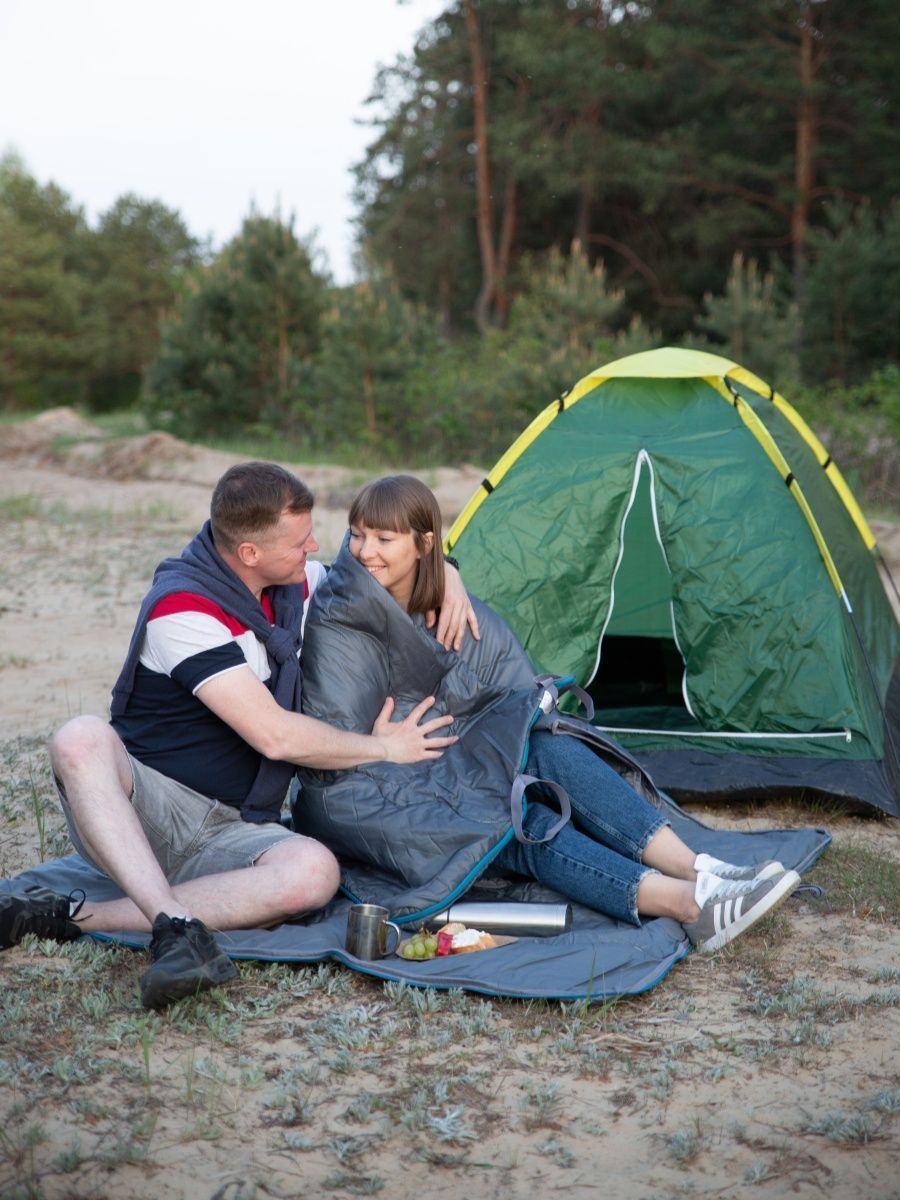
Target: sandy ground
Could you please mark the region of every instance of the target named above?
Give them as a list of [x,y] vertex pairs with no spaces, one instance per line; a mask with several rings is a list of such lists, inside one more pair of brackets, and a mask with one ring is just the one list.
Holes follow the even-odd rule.
[[[257,1020],[237,1042],[218,1044],[166,1017],[153,1020],[151,1061],[145,1037],[145,1076],[101,1077],[86,1100],[64,1076],[50,1030],[41,1033],[28,1088],[22,1091],[22,1068],[0,1057],[0,1196],[250,1199],[255,1196],[382,1194],[391,1198],[480,1196],[526,1200],[549,1193],[629,1198],[822,1196],[875,1200],[900,1197],[900,1054],[900,934],[874,902],[838,914],[812,900],[794,901],[771,929],[710,960],[688,958],[656,991],[589,1019],[516,1005],[434,999],[434,1011],[402,998],[384,1015],[381,985],[337,971],[244,975],[234,1010]],[[0,716],[8,813],[19,813],[40,759],[38,739],[78,712],[102,714],[155,561],[179,550],[207,514],[210,487],[233,459],[158,435],[110,445],[71,412],[60,411],[23,426],[0,428]],[[707,813],[722,825],[827,824],[838,848],[900,860],[900,822],[789,808]],[[327,559],[343,533],[347,501],[364,477],[346,468],[297,466],[317,494],[316,529]],[[10,1004],[11,989],[47,988],[48,996],[69,969],[66,959],[19,948],[0,961],[0,1003]],[[39,833],[19,818],[0,828],[0,874],[13,873],[38,857]],[[484,474],[475,467],[429,473],[448,521],[459,511]],[[31,1158],[8,1149],[16,1121],[38,1105],[45,1137]],[[119,951],[111,968],[121,1003],[136,1021],[134,955]],[[151,1151],[133,1155],[101,1149],[122,1144],[121,1120],[134,1132],[149,1112],[154,1115]],[[340,1063],[353,1021],[374,1024],[352,1071]],[[877,527],[887,554],[900,561],[900,527]],[[140,1048],[123,1036],[108,1053],[140,1063]],[[75,1130],[84,1151],[80,1165],[60,1166]],[[447,1029],[465,1029],[458,1041],[440,1050]],[[469,1132],[452,1135],[454,1104]],[[49,848],[65,849],[58,821]],[[430,1117],[411,1117],[411,1095]]]

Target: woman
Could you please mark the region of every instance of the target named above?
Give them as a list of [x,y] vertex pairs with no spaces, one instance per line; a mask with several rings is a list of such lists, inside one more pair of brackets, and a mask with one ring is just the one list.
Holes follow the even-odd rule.
[[[719,948],[772,909],[796,887],[800,876],[771,862],[741,868],[690,848],[675,833],[666,814],[671,805],[630,757],[587,723],[558,712],[554,687],[536,690],[533,668],[506,624],[491,610],[475,601],[482,640],[468,639],[458,652],[443,650],[425,628],[423,614],[442,605],[444,572],[440,512],[433,493],[416,478],[400,475],[378,479],[362,489],[350,508],[348,537],[310,614],[304,649],[305,711],[350,728],[368,729],[378,696],[394,695],[401,716],[424,690],[434,693],[436,711],[453,713],[461,742],[430,763],[399,771],[388,764],[372,764],[347,773],[301,771],[302,795],[295,811],[295,827],[328,843],[347,867],[350,894],[426,915],[460,896],[481,875],[500,872],[528,876],[575,901],[637,925],[641,916],[670,916],[681,922],[692,943],[706,952]],[[550,806],[557,798],[563,815]]]

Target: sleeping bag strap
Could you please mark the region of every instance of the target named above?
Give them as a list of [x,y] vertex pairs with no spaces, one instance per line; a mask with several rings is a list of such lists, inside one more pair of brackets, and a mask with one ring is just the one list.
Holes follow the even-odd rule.
[[589,723],[593,721],[595,710],[593,701],[589,694],[576,683],[573,677],[560,677],[549,674],[542,674],[535,677],[535,684],[545,691],[539,706],[545,717],[558,706],[560,695],[569,692],[576,698],[584,711],[584,717]]
[[[537,844],[551,841],[567,823],[571,817],[571,803],[568,794],[563,787],[556,783],[526,774],[519,774],[514,779],[510,795],[511,819],[516,839],[521,843]],[[536,783],[540,784],[554,794],[559,804],[561,816],[544,837],[532,838],[523,829],[524,793],[529,786]]]

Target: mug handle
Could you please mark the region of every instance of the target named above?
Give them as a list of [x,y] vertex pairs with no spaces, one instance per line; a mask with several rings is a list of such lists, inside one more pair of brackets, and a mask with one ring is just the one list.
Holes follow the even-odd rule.
[[394,923],[386,920],[384,923],[388,929],[393,930],[396,935],[396,941],[394,947],[386,950],[382,956],[383,958],[396,953],[402,938],[402,933],[399,927]]

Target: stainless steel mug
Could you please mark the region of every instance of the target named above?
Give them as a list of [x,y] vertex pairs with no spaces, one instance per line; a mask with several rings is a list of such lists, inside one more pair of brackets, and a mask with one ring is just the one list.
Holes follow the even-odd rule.
[[[346,949],[354,957],[365,960],[375,960],[396,952],[402,936],[399,927],[388,920],[389,912],[386,908],[372,904],[354,904],[349,909],[347,926]],[[388,948],[391,930],[397,935],[393,947]]]

